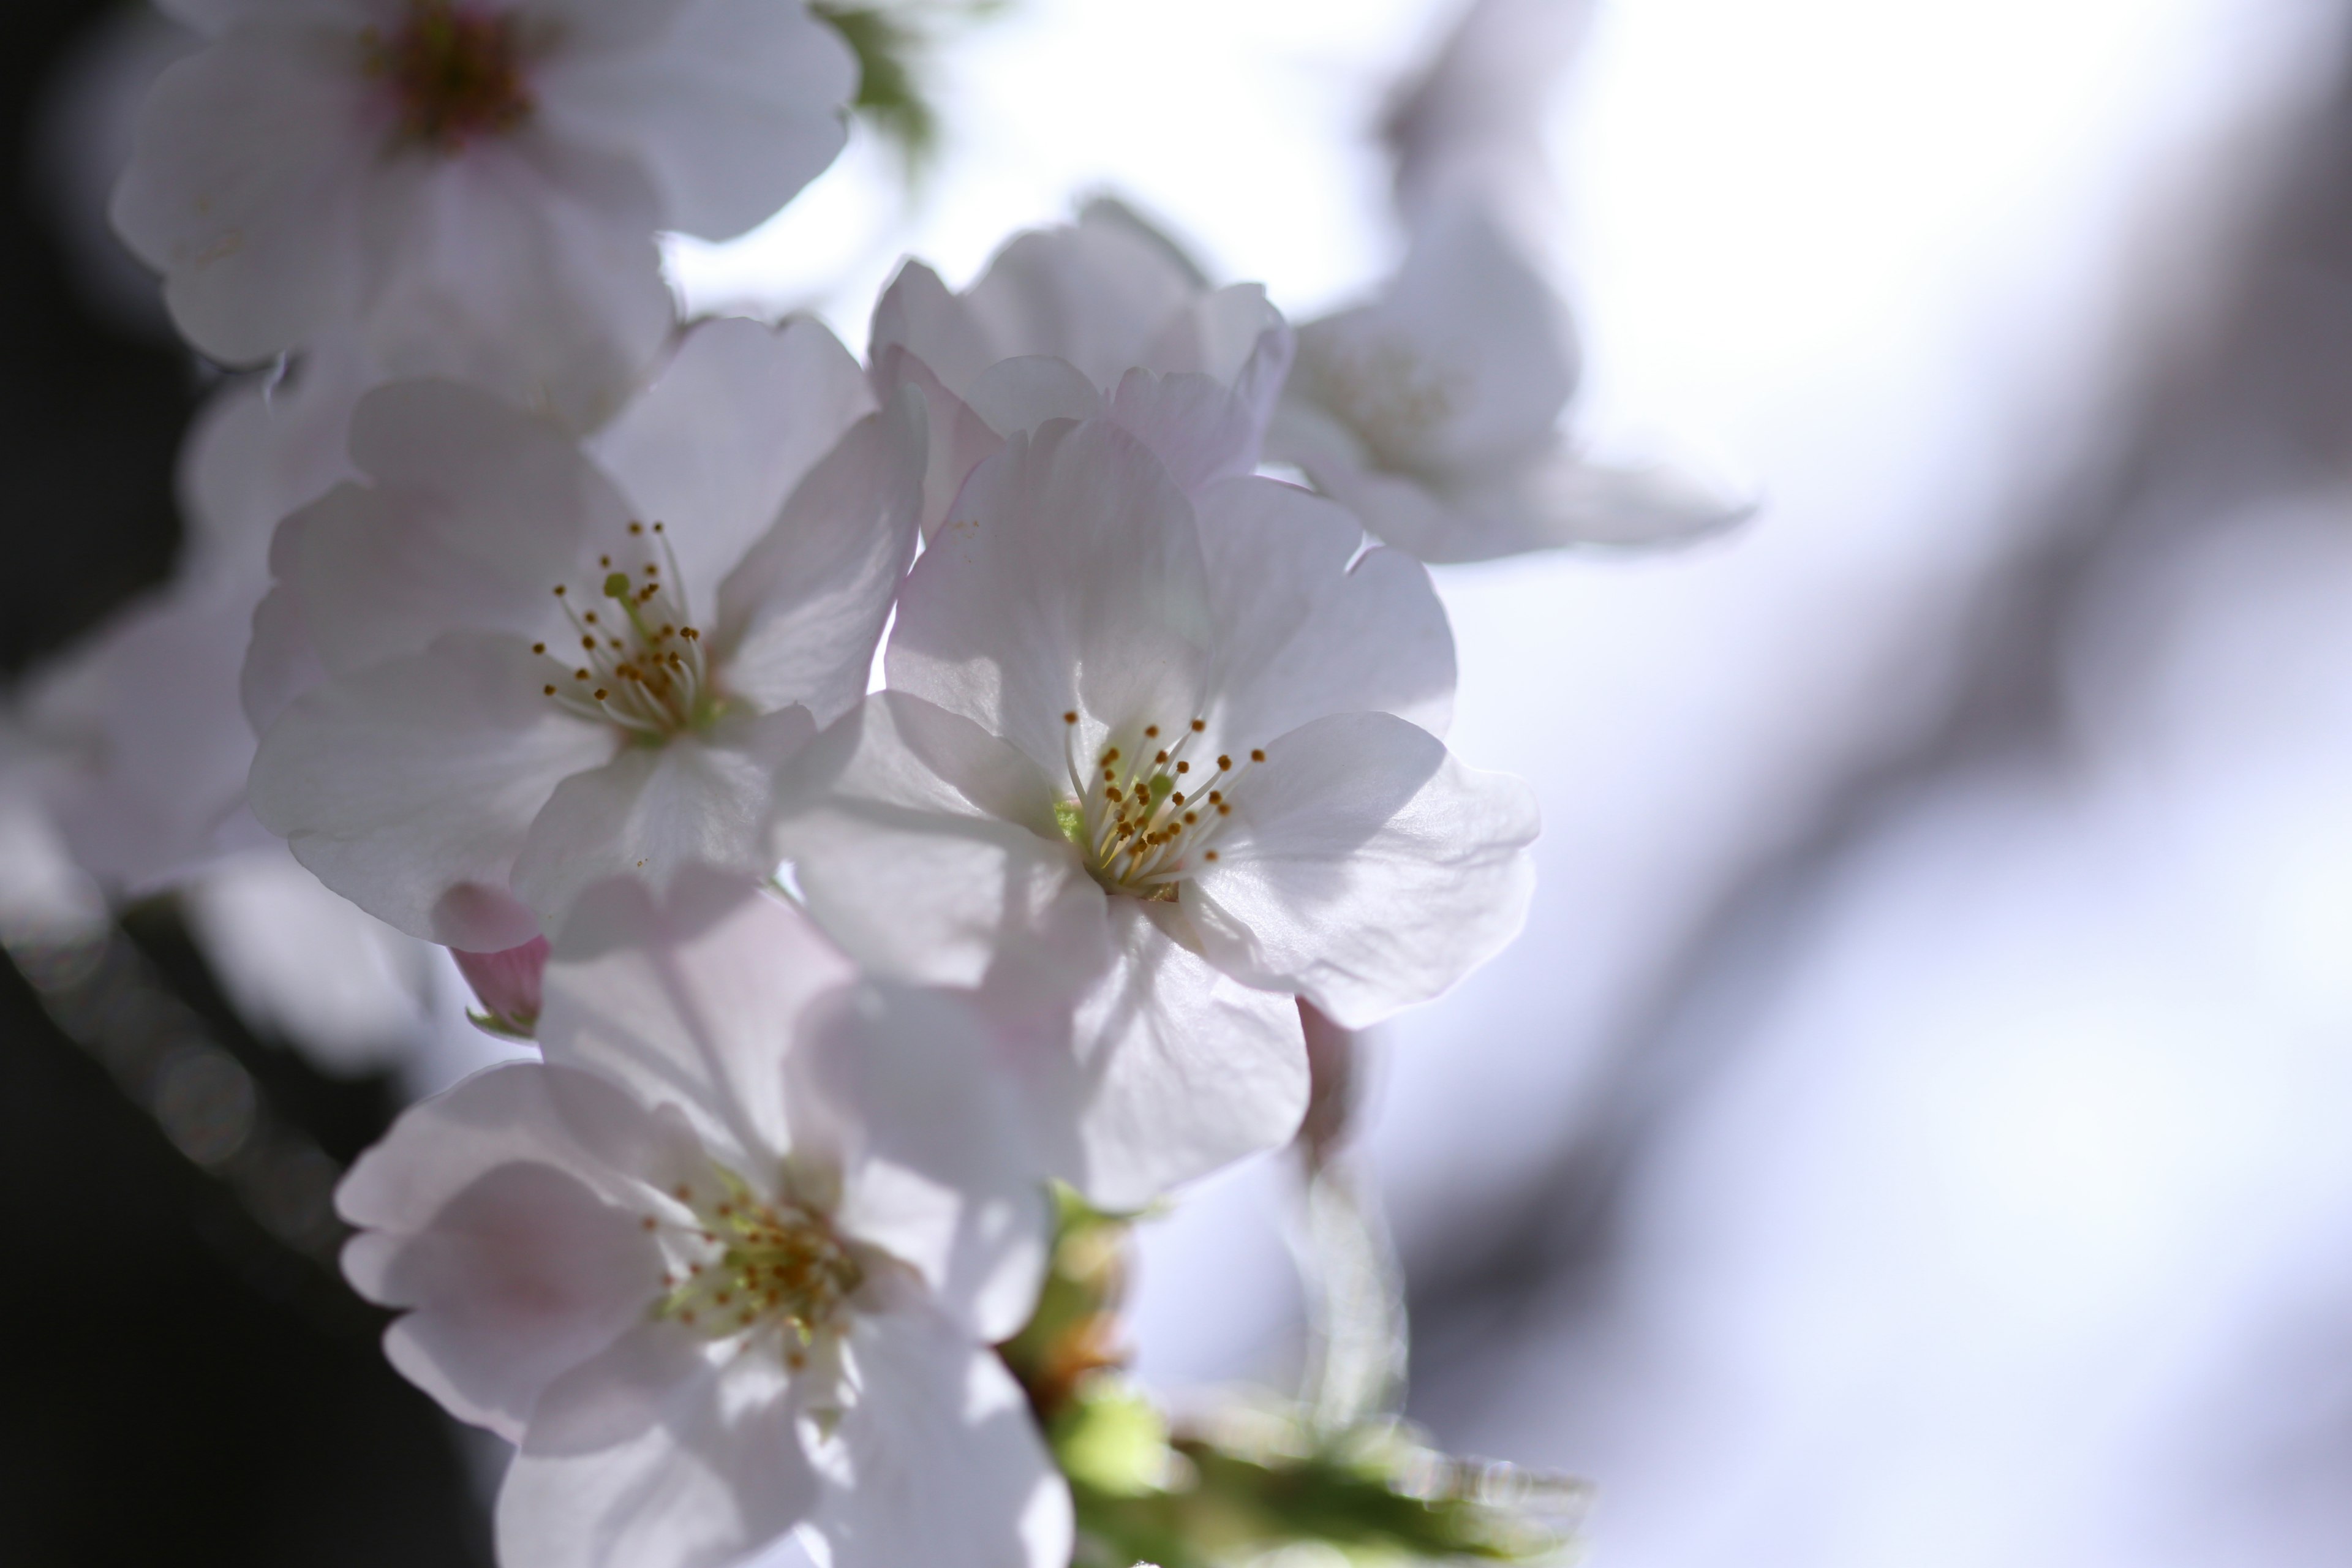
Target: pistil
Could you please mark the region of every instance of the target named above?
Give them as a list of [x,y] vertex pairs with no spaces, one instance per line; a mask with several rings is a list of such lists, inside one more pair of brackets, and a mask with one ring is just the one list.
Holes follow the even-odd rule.
[[[665,560],[644,562],[636,574],[614,568],[611,554],[599,557],[599,598],[610,608],[582,608],[566,584],[552,589],[571,625],[580,661],[543,685],[543,693],[574,714],[614,723],[642,741],[656,743],[705,726],[716,717],[719,708],[699,629],[688,622],[684,592],[665,524],[656,522],[650,531]],[[561,652],[541,642],[532,651],[558,659]],[[646,525],[631,522],[631,536],[644,538]]]

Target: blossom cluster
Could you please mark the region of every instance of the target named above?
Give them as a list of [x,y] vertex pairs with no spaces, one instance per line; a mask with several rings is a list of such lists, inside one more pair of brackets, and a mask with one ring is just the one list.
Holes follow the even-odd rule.
[[829,1564],[1060,1568],[1071,1554],[1071,1495],[997,1346],[1028,1321],[1048,1268],[1056,1188],[1118,1212],[1294,1135],[1308,1101],[1302,1007],[1354,1030],[1440,994],[1514,937],[1532,891],[1533,792],[1449,752],[1454,641],[1427,566],[1570,542],[1645,542],[1717,526],[1727,509],[1670,477],[1587,463],[1557,432],[1576,372],[1556,303],[1506,226],[1475,202],[1439,206],[1380,298],[1295,330],[1255,285],[1215,287],[1169,241],[1113,204],[1011,241],[963,292],[910,260],[877,302],[862,359],[815,320],[678,319],[656,237],[738,235],[786,204],[841,148],[856,63],[835,28],[792,0],[164,0],[205,41],[156,82],[112,210],[191,346],[235,371],[189,437],[189,556],[178,581],[72,655],[34,702],[38,724],[80,742],[56,810],[85,868],[123,892],[161,887],[274,840],[362,919],[456,954],[489,1026],[534,1050],[413,1107],[341,1185],[351,1282],[393,1309],[392,1361],[453,1413],[516,1444],[496,1523],[508,1568],[718,1568],[795,1535]]

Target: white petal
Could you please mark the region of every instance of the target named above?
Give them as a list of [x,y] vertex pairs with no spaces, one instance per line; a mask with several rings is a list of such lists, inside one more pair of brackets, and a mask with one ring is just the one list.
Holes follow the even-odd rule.
[[[1664,463],[1628,467],[1591,463],[1560,450],[1516,477],[1505,512],[1491,536],[1513,551],[1580,544],[1636,548],[1679,544],[1729,528],[1753,514],[1756,507],[1688,470]],[[1472,504],[1486,498],[1473,492]]]
[[357,37],[325,23],[247,26],[163,72],[142,111],[131,161],[113,194],[112,221],[131,248],[165,275],[165,298],[176,323],[197,347],[224,363],[251,363],[297,345],[321,324],[352,312],[359,302],[358,206],[365,198],[379,133],[369,127],[364,79],[346,63]]
[[795,1054],[807,1143],[818,1138],[830,1146],[844,1173],[843,1196],[835,1218],[844,1232],[875,1245],[922,1272],[934,1297],[973,1339],[989,1343],[1011,1337],[1030,1316],[1042,1280],[1052,1223],[1043,1169],[1024,1134],[1024,1118],[988,1020],[970,998],[955,994],[870,984],[842,994],[820,1012],[804,1049]]
[[1211,614],[1201,545],[1191,506],[1150,452],[1116,426],[1098,421],[1018,437],[972,475],[940,532],[907,578],[886,662],[890,685],[971,718],[1056,774],[1066,771],[1066,710],[1114,725],[1150,718],[1172,726],[1197,715]]
[[567,53],[547,61],[532,81],[541,116],[562,135],[640,159],[650,166],[664,195],[662,225],[715,240],[733,237],[776,212],[832,162],[846,141],[846,103],[857,88],[856,58],[835,29],[814,19],[796,0],[692,0],[646,47]]
[[1262,423],[1252,409],[1223,383],[1197,373],[1160,374],[1137,369],[1123,377],[1110,404],[1110,417],[1157,454],[1178,486],[1189,492],[1213,481],[1253,473],[1258,464]]
[[324,887],[274,840],[263,847],[227,858],[181,887],[182,910],[214,973],[241,1017],[261,1033],[285,1039],[323,1071],[354,1077],[392,1067],[415,1047],[425,1030],[431,983],[431,949],[384,925]]
[[203,561],[260,568],[278,524],[289,513],[325,494],[337,481],[357,476],[346,456],[346,434],[356,403],[374,380],[373,368],[345,333],[310,347],[283,375],[265,373],[231,382],[213,396],[192,424],[182,448],[177,477],[184,514],[196,536]]
[[798,755],[780,781],[775,842],[811,910],[834,939],[879,974],[912,984],[979,985],[1003,944],[1030,933],[1054,931],[1071,973],[1082,982],[1107,958],[1096,914],[1094,940],[1086,940],[1087,912],[1103,900],[1055,825],[1052,794],[1034,763],[966,720],[901,694],[883,692],[833,725]]
[[922,262],[909,259],[902,267],[877,303],[869,331],[869,357],[877,369],[884,368],[888,350],[902,349],[928,369],[944,391],[958,397],[992,364],[1003,356],[960,297],[949,290],[935,272]]
[[373,1301],[413,1310],[389,1331],[386,1348],[397,1367],[460,1417],[519,1437],[542,1389],[639,1322],[660,1289],[661,1253],[624,1201],[627,1192],[604,1158],[649,1138],[644,1114],[607,1084],[520,1062],[487,1070],[406,1112],[384,1141],[361,1158],[337,1191],[338,1210],[366,1230],[347,1246],[343,1265],[355,1288]]
[[642,1321],[660,1288],[663,1258],[635,1214],[606,1203],[572,1176],[542,1163],[512,1163],[492,1170],[453,1198],[421,1234],[399,1245],[383,1264],[375,1296],[386,1304],[414,1309],[387,1331],[386,1351],[394,1366],[460,1417],[518,1439],[542,1389]]
[[1074,1049],[1058,1084],[1037,1080],[1040,1120],[1050,1130],[1066,1124],[1076,1131],[1075,1159],[1058,1173],[1096,1205],[1117,1211],[1140,1208],[1172,1187],[1291,1138],[1305,1112],[1308,1089],[1307,1067],[1297,1005],[1290,996],[1241,984],[1170,934],[1182,930],[1182,917],[1170,907],[1118,897],[1109,900],[1109,922],[1118,958],[1079,1005],[1074,1026]]
[[364,321],[367,343],[390,374],[446,375],[491,388],[583,434],[618,412],[674,326],[674,302],[663,279],[654,236],[659,203],[639,163],[554,137],[544,126],[528,125],[510,135],[475,142],[457,158],[381,161],[362,217],[370,282]]
[[287,710],[261,742],[247,786],[250,808],[325,883],[385,921],[423,939],[477,952],[519,945],[539,933],[537,921],[505,889],[531,824],[562,779],[610,761],[620,743],[613,728],[570,716],[541,695],[547,665],[520,642],[476,634],[456,634],[415,658],[398,659],[307,693]]
[[503,1568],[729,1568],[795,1526],[814,1501],[814,1482],[795,1430],[798,1405],[774,1345],[753,1345],[718,1362],[698,1352],[688,1331],[665,1323],[643,1325],[597,1361],[579,1368],[547,1390],[502,1488],[496,1511],[497,1556]]
[[823,323],[801,318],[774,328],[748,319],[701,321],[685,334],[656,379],[589,445],[593,456],[634,502],[634,517],[662,522],[688,584],[715,585],[773,522],[793,489],[875,402],[859,365]]
[[[1546,282],[1483,206],[1463,202],[1422,230],[1386,294],[1370,310],[1328,323],[1334,334],[1411,352],[1444,392],[1446,414],[1432,431],[1425,456],[1450,469],[1509,458],[1544,447],[1577,384],[1578,367],[1572,335],[1562,305]],[[1302,358],[1327,346],[1309,347],[1319,329],[1311,325],[1301,331]]]
[[973,380],[964,394],[964,402],[1000,437],[1033,430],[1052,419],[1087,419],[1104,412],[1105,401],[1100,389],[1067,362],[1048,356],[1025,355],[999,360]]
[[884,625],[915,549],[922,497],[925,417],[921,400],[910,390],[895,395],[888,407],[860,421],[797,487],[775,521],[719,588],[719,634],[714,650],[728,693],[769,709],[801,703],[827,722],[851,709],[864,694]]
[[1217,842],[1218,862],[1200,868],[1180,894],[1213,963],[1247,983],[1298,992],[1345,1027],[1360,1028],[1442,993],[1517,936],[1532,893],[1533,871],[1526,848],[1538,831],[1534,794],[1522,780],[1464,768],[1427,732],[1390,715],[1356,713],[1325,718],[1279,739],[1232,795],[1235,814]]
[[1216,630],[1215,717],[1222,743],[1235,747],[1259,745],[1315,718],[1341,711],[1389,711],[1442,735],[1450,716],[1455,684],[1454,649],[1445,613],[1423,565],[1401,551],[1363,548],[1363,531],[1357,519],[1331,502],[1269,479],[1247,478],[1215,485],[1194,497]]
[[586,1068],[629,1086],[648,1103],[678,1105],[707,1142],[760,1161],[762,1174],[793,1146],[782,1063],[813,1001],[856,980],[856,971],[802,914],[743,879],[698,872],[680,879],[665,900],[629,880],[607,884],[584,897],[560,935],[544,977],[544,1007],[537,1037],[549,1062]]
[[1066,1568],[1073,1542],[1068,1490],[1047,1455],[1024,1396],[992,1352],[973,1343],[952,1321],[908,1291],[881,1310],[857,1312],[844,1357],[855,1387],[854,1401],[816,1456],[824,1481],[813,1522],[835,1568]]
[[185,581],[127,609],[49,668],[33,706],[37,723],[76,751],[79,764],[59,772],[49,793],[58,824],[84,869],[118,890],[142,894],[165,885],[219,855],[243,804],[254,744],[237,701],[236,684],[258,583],[248,576]]
[[722,720],[707,731],[657,746],[626,745],[605,764],[562,778],[533,821],[512,870],[512,887],[551,930],[558,929],[580,894],[594,883],[616,877],[636,878],[659,889],[698,867],[718,868],[756,878],[774,868],[765,834],[778,767],[816,731],[806,710],[786,709],[777,712]]
[[1022,355],[1046,355],[1068,361],[1098,388],[1109,389],[1129,369],[1143,364],[1143,351],[1160,327],[1194,297],[1198,286],[1165,251],[1125,226],[1095,222],[1021,234],[1002,249],[964,298],[968,310],[992,348],[992,360]]
[[299,596],[309,639],[328,669],[340,674],[421,650],[444,633],[457,628],[509,632],[527,639],[562,623],[551,590],[578,571],[591,542],[619,538],[631,514],[626,501],[560,429],[480,390],[449,382],[422,381],[382,386],[359,403],[350,434],[352,457],[373,483],[342,486],[285,521],[271,552],[274,570]]
[[1003,447],[1003,439],[961,398],[947,389],[938,375],[905,347],[894,344],[876,349],[872,380],[886,399],[903,387],[915,389],[923,399],[929,437],[924,478],[923,537],[931,539],[969,475]]

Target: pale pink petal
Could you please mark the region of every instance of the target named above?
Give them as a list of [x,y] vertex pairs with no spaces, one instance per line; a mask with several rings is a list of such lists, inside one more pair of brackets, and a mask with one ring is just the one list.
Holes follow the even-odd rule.
[[604,765],[574,772],[558,784],[531,824],[511,871],[512,887],[551,930],[559,928],[572,904],[588,887],[614,877],[630,877],[660,889],[690,870],[709,867],[758,878],[772,868],[775,858],[765,837],[778,768],[816,731],[807,710],[794,708],[764,714],[724,718],[707,730],[656,746],[624,745]]
[[842,1358],[851,1392],[837,1426],[815,1448],[822,1484],[813,1522],[836,1568],[1066,1568],[1073,1541],[1068,1489],[1050,1459],[1022,1391],[994,1355],[916,1292],[904,1290],[856,1315]]
[[1066,362],[1048,356],[1024,355],[998,360],[975,378],[962,395],[967,405],[1000,437],[1035,429],[1051,419],[1090,419],[1105,411],[1105,396],[1097,385]]
[[813,1001],[856,980],[857,971],[804,917],[747,879],[698,872],[680,878],[666,899],[630,880],[606,884],[585,896],[562,932],[547,973],[539,1039],[549,1062],[589,1069],[630,1088],[646,1100],[680,1107],[703,1140],[764,1174],[793,1147],[783,1059]]
[[916,394],[904,390],[885,409],[862,419],[798,486],[772,526],[751,547],[719,590],[719,628],[714,650],[728,694],[766,708],[802,704],[826,723],[848,710],[864,696],[877,644],[916,544],[922,495],[924,413]]
[[1361,523],[1334,503],[1276,480],[1248,477],[1216,485],[1194,497],[1215,627],[1214,717],[1223,743],[1237,748],[1263,744],[1310,720],[1342,711],[1390,711],[1442,735],[1450,717],[1455,684],[1454,645],[1445,612],[1422,563],[1401,551],[1364,547]]
[[561,135],[641,160],[650,167],[663,195],[661,226],[719,240],[737,236],[776,212],[833,161],[846,139],[846,104],[857,87],[856,59],[835,29],[818,21],[796,0],[690,0],[646,47],[631,50],[569,51],[547,62],[532,81],[541,116]]
[[[1097,909],[1103,899],[1055,825],[1048,782],[1020,752],[964,719],[908,696],[885,692],[870,699],[805,747],[780,780],[774,842],[809,907],[832,937],[879,974],[917,984],[978,985],[1005,941],[1025,932],[1063,931],[1065,902]],[[1092,943],[1080,937],[1062,955],[1078,977],[1105,958],[1097,917]]]
[[113,193],[112,222],[132,249],[165,276],[165,298],[177,325],[204,352],[228,363],[252,363],[295,346],[329,321],[350,315],[359,305],[358,208],[365,199],[380,140],[362,77],[347,65],[356,37],[321,17],[307,22],[282,20],[247,25],[163,72],[142,111],[131,162]]
[[450,630],[499,631],[531,640],[563,624],[551,593],[557,584],[578,575],[591,541],[619,539],[631,513],[627,503],[561,429],[484,392],[451,382],[420,381],[382,386],[359,403],[351,430],[352,457],[373,482],[343,485],[286,521],[272,549],[272,568],[298,596],[307,640],[329,672],[346,673],[422,649]]
[[478,634],[452,634],[418,657],[398,659],[314,689],[289,706],[262,740],[247,787],[250,808],[325,883],[387,922],[427,941],[483,952],[514,946],[538,934],[537,922],[505,889],[532,823],[563,778],[608,763],[622,743],[612,727],[572,716],[541,695],[548,666],[518,641]]
[[814,1013],[793,1060],[803,1148],[822,1143],[843,1171],[843,1195],[835,1221],[842,1230],[912,1266],[924,1276],[933,1299],[978,1342],[1000,1342],[1018,1331],[1034,1307],[1052,1226],[1045,1170],[1026,1133],[1023,1109],[1001,1064],[991,1021],[971,995],[871,984],[843,991]]
[[1089,720],[1076,740],[1091,746],[1106,725],[1149,720],[1174,726],[1199,713],[1211,616],[1206,577],[1192,508],[1149,450],[1117,426],[1098,421],[1018,437],[974,474],[940,531],[907,579],[886,662],[890,685],[971,719],[1057,775],[1071,771],[1069,710]]
[[1465,768],[1428,732],[1390,714],[1351,713],[1320,719],[1272,742],[1267,759],[1230,787],[1234,816],[1216,839],[1217,861],[1198,868],[1180,893],[1209,957],[1220,969],[1251,984],[1298,993],[1345,1027],[1361,1028],[1442,993],[1517,935],[1532,893],[1534,870],[1527,850],[1539,826],[1533,792],[1521,780]]
[[1138,1209],[1174,1186],[1290,1139],[1305,1112],[1309,1080],[1297,1007],[1289,995],[1254,988],[1234,979],[1176,937],[1192,935],[1171,907],[1114,897],[1108,914],[1118,959],[1076,1007],[1071,1056],[1052,1074],[1031,1078],[1043,1125],[1076,1129],[1076,1144],[1058,1173],[1094,1203],[1112,1210]]
[[[570,1173],[547,1164],[516,1162],[492,1169],[452,1197],[416,1235],[400,1239],[371,1232],[352,1244],[353,1277],[367,1275],[371,1299],[408,1310],[386,1333],[386,1351],[394,1366],[458,1416],[519,1440],[543,1388],[638,1324],[660,1290],[663,1256],[635,1212],[612,1205]],[[380,1268],[368,1255],[382,1250]]]
[[717,584],[773,523],[795,487],[876,401],[856,362],[823,324],[799,318],[778,327],[739,318],[700,322],[687,331],[656,377],[589,445],[589,451],[633,502],[633,515],[647,522],[661,521],[685,581],[699,590]]
[[493,389],[581,434],[593,430],[620,410],[674,327],[675,304],[661,274],[656,242],[658,200],[638,163],[561,139],[529,123],[512,134],[471,144],[459,158],[383,160],[361,217],[366,267],[364,327],[367,343],[390,375],[453,377]]
[[501,1489],[494,1524],[500,1568],[730,1568],[794,1527],[814,1501],[814,1482],[796,1431],[799,1411],[782,1356],[772,1342],[707,1354],[677,1323],[646,1323],[548,1388]]

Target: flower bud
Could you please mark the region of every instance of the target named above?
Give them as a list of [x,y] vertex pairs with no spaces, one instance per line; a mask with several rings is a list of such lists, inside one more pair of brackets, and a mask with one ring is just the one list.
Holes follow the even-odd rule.
[[483,1007],[481,1012],[468,1012],[474,1023],[487,1032],[502,1037],[531,1039],[542,1004],[542,980],[550,952],[549,941],[542,935],[519,946],[494,952],[478,952],[452,949],[452,955]]

